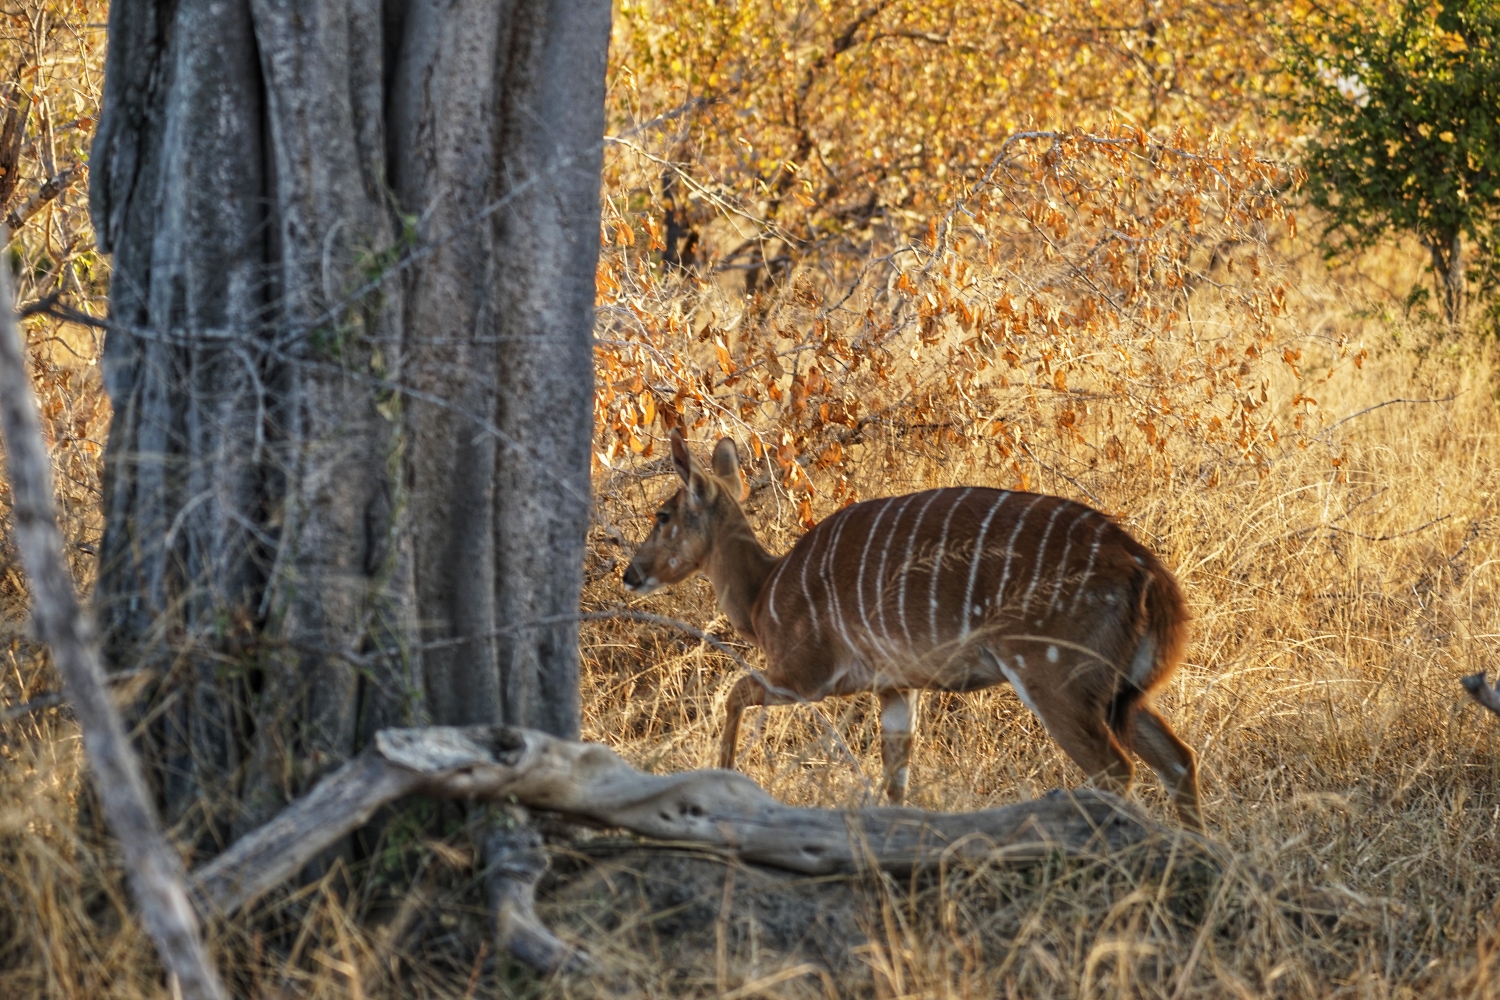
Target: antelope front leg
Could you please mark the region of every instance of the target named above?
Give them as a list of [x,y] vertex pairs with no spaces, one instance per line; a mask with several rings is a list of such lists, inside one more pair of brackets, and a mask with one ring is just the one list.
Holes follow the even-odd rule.
[[753,676],[747,675],[739,680],[731,690],[726,703],[727,715],[721,738],[719,768],[734,769],[737,753],[738,738],[743,712],[749,705],[766,705],[767,691]]
[[912,736],[920,690],[891,690],[877,691],[881,712],[881,744],[884,794],[892,804],[899,804],[903,801],[908,784]]

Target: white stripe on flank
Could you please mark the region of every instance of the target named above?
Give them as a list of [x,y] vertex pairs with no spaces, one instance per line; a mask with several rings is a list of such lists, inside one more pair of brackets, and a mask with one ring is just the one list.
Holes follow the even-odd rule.
[[[995,658],[1002,672],[1010,683],[1023,704],[1039,719],[1046,729],[1046,719],[1043,717],[1021,679],[1019,669],[1011,667],[1000,657]],[[1024,666],[1024,661],[1018,657],[1018,667]]]
[[[804,601],[804,605],[807,609],[811,620],[812,629],[816,631],[818,627],[817,615],[808,586],[808,567],[812,561],[813,549],[821,537],[814,540],[813,544],[809,545],[809,550],[803,557],[800,578]],[[829,533],[824,522],[813,529],[814,533],[820,533],[825,536]]]
[[975,545],[975,550],[971,563],[963,604],[964,611],[960,635],[961,640],[969,634],[971,613],[970,606],[979,568],[984,552],[984,541],[990,524],[995,514],[1012,494],[1008,491],[1002,491],[1000,497],[992,506],[983,521]]
[[1038,584],[1044,563],[1045,550],[1056,520],[1063,509],[1069,504],[1065,501],[1061,501],[1054,509],[1037,549],[1034,559],[1035,565],[1032,579],[1023,599],[1020,613],[1024,615],[1028,610],[1030,601]]
[[1092,574],[1101,542],[1101,535],[1111,522],[1104,517],[1095,532],[1086,566],[1075,591],[1074,598],[1070,603],[1069,614],[1075,613],[1081,598],[1084,593],[1087,582]]
[[879,622],[887,659],[895,659],[890,652],[892,645],[887,623],[884,597],[885,573],[889,551],[892,543],[896,537],[896,531],[904,512],[916,495],[912,494],[905,497],[894,519],[883,548],[880,563],[876,573],[876,587],[875,602],[879,612]]
[[838,522],[824,556],[820,570],[820,577],[824,584],[829,606],[826,610],[830,620],[844,642],[847,649],[857,654],[859,650],[855,647],[847,630],[838,594],[837,583],[830,571],[830,566],[835,562],[835,552],[843,532],[851,519],[847,511],[840,511],[838,517]]
[[914,546],[927,509],[943,490],[933,490],[921,509],[909,535],[904,561],[900,571],[901,584],[898,594],[898,617],[902,626],[908,651],[913,650],[908,621],[905,612],[905,602],[907,583],[912,570],[911,559]]
[[1063,595],[1062,589],[1067,566],[1067,560],[1073,545],[1073,537],[1074,529],[1094,513],[1092,509],[1084,508],[1082,514],[1075,518],[1065,530],[1065,539],[1066,543],[1058,563],[1058,571],[1054,583],[1052,600],[1047,605],[1050,612],[1060,606]]
[[775,595],[780,576],[787,560],[783,558],[772,574],[767,595],[767,608],[774,623],[780,625],[781,621],[775,607]]
[[1014,545],[1022,529],[1031,509],[1045,497],[1038,495],[1026,507],[1018,518],[1007,544],[1006,560],[1001,580],[996,593],[995,603],[997,612],[1003,607],[1004,599],[1004,592],[1010,576],[1012,563],[1015,553]]
[[892,505],[892,500],[881,503],[879,512],[870,526],[867,533],[867,538],[861,554],[857,583],[858,605],[862,626],[866,634],[871,633],[864,596],[864,581],[869,551],[879,525]]
[[[937,593],[938,581],[946,546],[946,542],[953,517],[965,499],[972,491],[972,487],[966,487],[953,503],[944,521],[939,543],[932,565],[929,593],[929,619],[931,642],[935,648],[939,643],[937,631],[937,612],[938,608]],[[962,621],[967,621],[967,605],[961,609]]]

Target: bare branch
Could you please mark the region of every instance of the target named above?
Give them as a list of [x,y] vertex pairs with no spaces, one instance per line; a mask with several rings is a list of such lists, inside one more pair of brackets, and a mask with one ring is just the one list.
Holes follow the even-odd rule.
[[9,212],[4,219],[4,225],[12,234],[23,226],[48,203],[58,197],[72,182],[82,169],[81,164],[75,164],[62,170],[45,182],[31,198],[22,206]]
[[227,995],[202,944],[198,921],[186,893],[181,859],[167,842],[124,728],[108,696],[91,621],[79,606],[55,521],[50,462],[42,433],[38,406],[27,371],[24,345],[11,308],[13,300],[8,271],[0,267],[0,421],[14,501],[13,516],[16,541],[30,582],[33,618],[39,638],[49,646],[67,698],[77,715],[90,764],[109,825],[121,842],[132,888],[146,928],[174,982],[174,993],[190,1000],[223,1000]]
[[1340,426],[1368,413],[1390,405],[1399,404],[1437,404],[1451,402],[1461,394],[1457,393],[1445,397],[1420,399],[1396,398],[1384,401],[1364,408],[1335,422],[1319,434],[1316,440],[1323,440],[1327,438]]

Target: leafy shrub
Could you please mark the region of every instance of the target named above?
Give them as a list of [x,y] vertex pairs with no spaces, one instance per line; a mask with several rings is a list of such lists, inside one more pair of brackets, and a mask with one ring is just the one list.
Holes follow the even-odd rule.
[[1496,227],[1500,220],[1500,7],[1491,0],[1408,0],[1400,4],[1329,6],[1314,4],[1284,31],[1287,70],[1298,85],[1288,107],[1311,131],[1303,154],[1308,198],[1326,214],[1328,247],[1334,252],[1366,249],[1392,230],[1414,234],[1428,252],[1447,321],[1457,323],[1463,315],[1466,278],[1462,239],[1471,239],[1479,250],[1467,274],[1488,292],[1496,282]]

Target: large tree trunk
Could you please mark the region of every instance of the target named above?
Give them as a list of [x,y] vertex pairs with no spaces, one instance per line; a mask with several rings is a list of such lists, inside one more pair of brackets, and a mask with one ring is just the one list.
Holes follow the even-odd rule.
[[147,665],[160,673],[148,735],[168,817],[216,840],[258,826],[325,769],[352,757],[378,728],[411,722],[520,724],[572,739],[578,732],[576,624],[525,625],[577,609],[588,504],[592,313],[609,3],[605,0],[307,0],[115,0],[104,107],[93,154],[93,208],[101,246],[115,256],[104,373],[116,413],[106,454],[105,532],[96,602],[114,667]]

